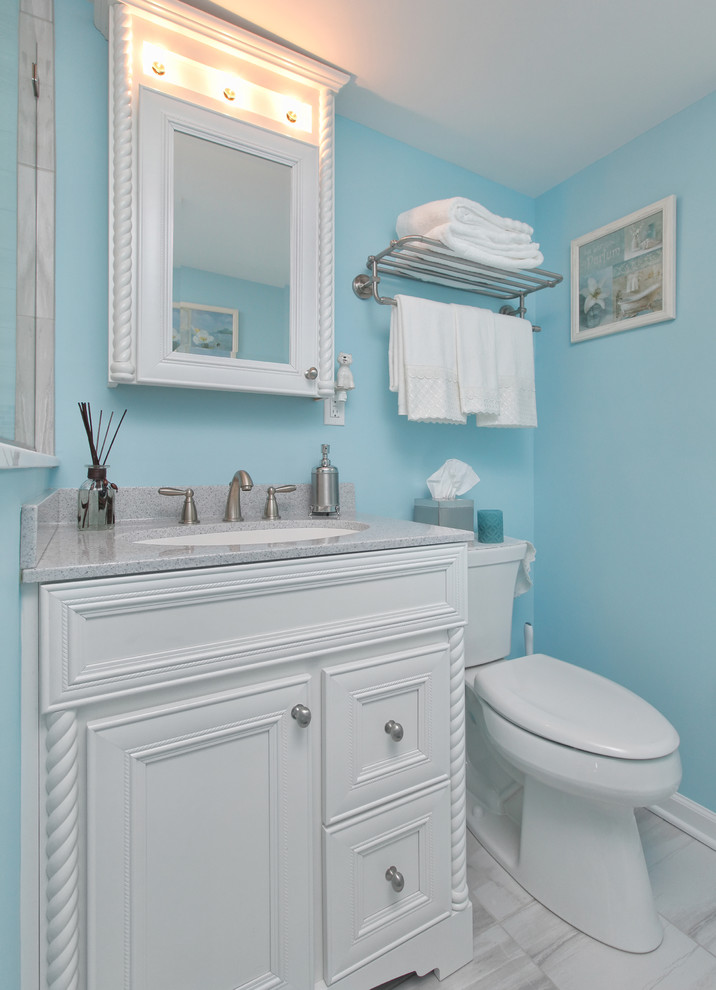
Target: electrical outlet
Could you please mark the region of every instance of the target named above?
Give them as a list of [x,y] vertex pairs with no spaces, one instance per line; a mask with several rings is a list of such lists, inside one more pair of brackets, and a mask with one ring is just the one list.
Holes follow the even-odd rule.
[[345,401],[338,401],[333,397],[324,399],[324,425],[330,425],[341,426],[345,425]]

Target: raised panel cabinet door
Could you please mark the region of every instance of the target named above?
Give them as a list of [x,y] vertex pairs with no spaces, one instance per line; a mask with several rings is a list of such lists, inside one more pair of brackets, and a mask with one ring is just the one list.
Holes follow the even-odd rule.
[[269,990],[274,987],[306,990],[313,985],[311,919],[313,907],[310,830],[310,754],[316,727],[290,715],[297,704],[308,710],[308,677],[302,676],[90,722],[87,728],[87,990]]

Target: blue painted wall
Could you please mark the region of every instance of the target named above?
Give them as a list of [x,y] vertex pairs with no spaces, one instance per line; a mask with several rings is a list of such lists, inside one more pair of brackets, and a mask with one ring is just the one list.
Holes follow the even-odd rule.
[[714,520],[716,409],[716,332],[709,298],[714,276],[716,94],[712,94],[539,198],[536,224],[547,256],[556,269],[569,273],[569,241],[671,194],[677,195],[677,318],[673,321],[570,345],[568,285],[539,296],[539,317],[547,329],[536,348],[540,426],[535,437],[535,503],[538,574],[536,589],[537,647],[614,678],[645,697],[666,714],[681,734],[684,772],[680,793],[716,810],[716,782],[711,759],[716,746],[716,669],[712,628],[716,531]]

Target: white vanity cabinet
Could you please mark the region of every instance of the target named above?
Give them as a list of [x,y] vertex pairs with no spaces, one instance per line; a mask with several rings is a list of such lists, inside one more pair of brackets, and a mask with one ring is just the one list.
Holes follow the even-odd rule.
[[448,974],[472,959],[472,923],[465,876],[463,674],[466,566],[464,544],[450,544],[25,586],[25,625],[35,623],[40,702],[36,775],[40,843],[26,837],[25,857],[34,847],[39,893],[36,905],[37,987],[85,990],[306,990],[327,985],[364,990],[407,972]]

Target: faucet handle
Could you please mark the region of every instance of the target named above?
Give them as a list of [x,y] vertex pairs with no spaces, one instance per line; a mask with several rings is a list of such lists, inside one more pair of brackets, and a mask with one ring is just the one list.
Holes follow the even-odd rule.
[[158,489],[159,494],[167,496],[184,496],[185,500],[182,509],[180,520],[180,524],[185,524],[190,525],[199,523],[196,507],[194,500],[194,492],[192,488],[183,489],[168,487],[163,487]]
[[277,501],[276,502],[275,493],[284,493],[291,492],[296,490],[296,485],[285,485],[281,486],[269,486],[267,493],[267,497],[263,515],[263,519],[270,520],[276,520],[280,519]]

